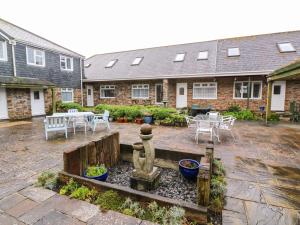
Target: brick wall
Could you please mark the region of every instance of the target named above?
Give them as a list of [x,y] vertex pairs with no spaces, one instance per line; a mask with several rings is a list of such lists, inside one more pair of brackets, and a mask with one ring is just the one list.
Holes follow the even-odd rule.
[[30,89],[17,89],[7,88],[6,91],[7,95],[7,99],[8,115],[10,119],[21,119],[30,118],[31,116],[31,106]]
[[[169,79],[167,83],[168,83],[168,105],[171,107],[176,107],[176,83],[188,83],[188,107],[190,107],[194,104],[198,104],[202,106],[206,106],[211,105],[218,110],[226,110],[230,105],[235,104],[239,105],[243,108],[247,107],[247,99],[233,99],[233,91],[234,77],[226,77],[224,78],[220,78],[182,79]],[[93,85],[94,91],[94,105],[101,104],[116,104],[120,105],[143,104],[155,104],[155,84],[159,83],[163,83],[163,80],[145,80],[143,81],[121,81],[89,83],[84,85],[84,105],[86,105],[86,85]],[[217,92],[217,99],[205,100],[197,99],[193,99],[193,83],[198,82],[213,82],[213,81],[217,82],[218,87]],[[149,101],[142,100],[136,101],[131,98],[131,84],[150,84]],[[267,86],[265,80],[262,76],[257,76],[249,78],[254,81],[262,81],[262,99],[250,99],[249,104],[251,110],[259,111],[259,106],[266,105],[266,98]],[[100,99],[100,85],[116,85],[117,98],[109,99]],[[249,77],[238,77],[235,81],[247,81]],[[164,85],[166,85],[166,81]]]

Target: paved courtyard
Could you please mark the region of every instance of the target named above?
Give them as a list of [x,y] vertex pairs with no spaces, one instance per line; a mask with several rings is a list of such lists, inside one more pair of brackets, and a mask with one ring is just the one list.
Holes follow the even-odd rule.
[[[223,224],[295,224],[300,223],[300,125],[282,124],[267,127],[255,122],[241,122],[236,125],[234,132],[237,141],[233,141],[229,134],[222,133],[221,142],[215,145],[216,156],[222,159],[226,167],[228,188],[226,196],[227,202],[223,215]],[[67,148],[87,142],[96,136],[105,134],[105,130],[99,129],[94,135],[90,132],[86,135],[82,132],[78,132],[74,135],[70,133],[70,137],[66,141],[62,134],[54,136],[50,134],[50,140],[45,142],[42,119],[37,117],[31,121],[11,122],[0,122],[0,224],[116,224],[146,224],[147,222],[113,212],[103,213],[97,207],[86,202],[74,200],[57,194],[51,191],[38,188],[33,186],[38,174],[46,170],[58,171],[62,169],[62,152]],[[204,152],[205,142],[203,138],[199,145],[194,143],[192,131],[185,128],[155,127],[153,131],[154,135],[154,142],[156,147],[179,151]],[[121,143],[131,144],[139,140],[139,125],[131,124],[122,124],[112,123],[112,129],[120,132]]]

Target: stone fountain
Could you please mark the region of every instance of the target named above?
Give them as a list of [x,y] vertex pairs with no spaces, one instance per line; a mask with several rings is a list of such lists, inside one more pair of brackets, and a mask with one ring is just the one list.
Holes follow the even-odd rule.
[[153,143],[151,139],[153,138],[152,129],[151,125],[147,124],[142,124],[140,131],[141,131],[140,136],[142,142],[134,143],[133,146],[133,159],[134,169],[131,176],[130,180],[130,184],[131,188],[142,191],[146,191],[154,189],[158,186],[159,182],[160,173],[157,167],[154,166],[155,152]]

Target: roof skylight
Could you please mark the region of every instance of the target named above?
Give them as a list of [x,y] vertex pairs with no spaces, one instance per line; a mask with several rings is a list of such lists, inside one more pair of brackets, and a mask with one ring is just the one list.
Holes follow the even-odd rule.
[[185,53],[177,53],[175,59],[174,60],[175,62],[179,62],[184,61],[185,55]]
[[106,68],[110,68],[114,66],[118,60],[116,59],[110,61],[109,62],[106,66]]
[[208,59],[208,51],[200,51],[198,54],[198,60],[203,60]]
[[227,54],[229,57],[240,56],[240,52],[239,48],[229,48],[228,47]]
[[131,65],[139,65],[143,59],[143,57],[136,57],[133,61]]
[[293,45],[289,42],[285,42],[287,43],[278,43],[277,45],[279,49],[279,50],[281,53],[288,52],[295,52],[296,50]]

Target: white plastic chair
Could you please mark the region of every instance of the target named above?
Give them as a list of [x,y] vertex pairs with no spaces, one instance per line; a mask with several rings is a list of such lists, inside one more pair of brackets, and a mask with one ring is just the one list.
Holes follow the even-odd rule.
[[109,111],[105,110],[104,114],[102,115],[94,115],[92,122],[92,127],[93,133],[96,129],[96,126],[99,124],[106,124],[104,125],[108,128],[106,129],[110,129],[109,118]]
[[235,142],[235,137],[232,131],[232,130],[234,126],[234,124],[236,120],[236,118],[231,116],[224,116],[220,124],[219,125],[219,129],[222,130],[229,131]]
[[68,124],[66,118],[63,116],[46,116],[45,121],[44,119],[45,133],[46,140],[48,140],[48,132],[64,131],[65,132],[65,136],[67,139],[67,134]]
[[210,111],[212,112],[208,112],[207,115],[209,116],[209,120],[214,120],[215,121],[219,119],[217,118],[221,115],[220,114],[219,112]]
[[85,134],[87,130],[88,121],[86,116],[77,116],[73,118],[73,122],[74,132],[75,134],[75,131],[76,127],[81,126],[83,126],[85,130]]
[[69,108],[68,113],[77,113],[78,111],[78,109],[70,109]]
[[190,116],[186,116],[185,119],[188,126],[188,128],[196,128],[197,127],[196,123],[194,119],[194,117]]
[[199,142],[199,135],[202,134],[209,134],[210,136],[210,141],[212,141],[213,137],[213,126],[212,128],[211,124],[209,120],[199,120],[196,122],[197,126],[195,138],[197,145]]

